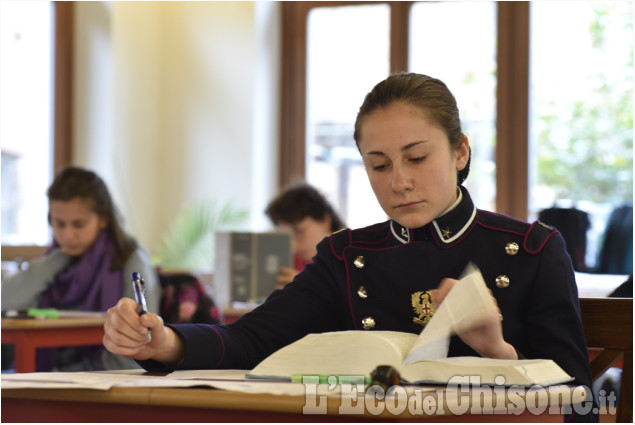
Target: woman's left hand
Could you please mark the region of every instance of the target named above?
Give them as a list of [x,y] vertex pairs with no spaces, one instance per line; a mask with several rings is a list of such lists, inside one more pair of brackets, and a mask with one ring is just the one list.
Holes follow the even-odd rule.
[[[504,359],[518,359],[516,350],[508,343],[504,339],[502,331],[501,316],[495,299],[492,295],[496,309],[488,310],[478,323],[460,329],[456,329],[457,333],[461,340],[473,349],[480,355],[484,357]],[[437,309],[452,288],[458,281],[454,279],[445,278],[436,290],[430,290],[433,303]]]

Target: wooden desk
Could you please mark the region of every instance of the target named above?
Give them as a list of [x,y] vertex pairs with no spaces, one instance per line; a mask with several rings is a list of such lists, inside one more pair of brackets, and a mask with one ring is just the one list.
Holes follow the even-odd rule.
[[36,348],[93,345],[101,345],[104,333],[103,326],[105,317],[99,317],[44,319],[1,319],[1,344],[10,344],[15,346],[15,372],[34,372],[36,365]]
[[334,422],[386,421],[481,422],[562,422],[564,417],[559,410],[552,412],[546,407],[551,401],[541,404],[542,410],[537,412],[514,410],[513,403],[508,400],[511,411],[500,409],[487,413],[453,415],[447,406],[450,399],[442,396],[444,388],[427,393],[445,408],[443,414],[434,411],[431,415],[412,414],[407,408],[396,416],[386,409],[377,414],[372,414],[365,408],[362,414],[343,414],[339,412],[342,401],[339,396],[318,400],[319,404],[327,407],[325,414],[303,414],[303,408],[307,403],[306,396],[290,396],[263,394],[252,394],[203,388],[131,388],[115,387],[108,391],[71,389],[2,389],[2,402],[1,421],[6,422],[77,422],[182,422]]

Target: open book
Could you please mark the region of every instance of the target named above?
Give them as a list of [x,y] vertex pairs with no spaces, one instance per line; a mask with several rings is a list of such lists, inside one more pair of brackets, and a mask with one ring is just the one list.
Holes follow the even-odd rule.
[[471,267],[466,272],[465,276],[454,286],[420,335],[391,331],[346,331],[311,334],[277,351],[257,365],[247,376],[251,378],[274,378],[291,379],[291,375],[329,375],[368,376],[377,365],[390,365],[399,371],[403,380],[412,383],[466,383],[473,382],[478,376],[481,384],[509,386],[513,385],[530,386],[534,384],[547,386],[574,380],[551,360],[538,359],[520,360],[504,360],[475,357],[459,357],[447,358],[450,336],[468,323],[477,323],[490,310],[496,308],[478,269]]

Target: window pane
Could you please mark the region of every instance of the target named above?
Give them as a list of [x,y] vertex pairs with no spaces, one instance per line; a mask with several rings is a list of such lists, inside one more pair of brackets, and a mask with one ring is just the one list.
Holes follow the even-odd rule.
[[317,187],[333,204],[349,227],[360,227],[386,220],[386,216],[378,204],[367,179],[360,155],[353,140],[353,127],[357,112],[365,96],[373,86],[389,74],[389,7],[384,4],[375,5],[353,6],[311,9],[308,19],[307,59],[307,181]]
[[0,6],[0,101],[0,137],[2,149],[2,244],[46,244],[49,238],[46,216],[48,209],[45,192],[51,180],[52,166],[52,124],[51,120],[52,70],[52,19],[53,3],[47,2],[1,1]]
[[595,264],[607,218],[613,209],[625,203],[632,204],[633,72],[633,16],[632,3],[627,1],[551,1],[531,3],[530,135],[531,153],[531,184],[530,213],[536,216],[539,211],[554,205],[567,208],[573,206],[588,213],[592,223],[586,248],[586,267]]
[[471,172],[465,183],[477,207],[491,210],[495,209],[496,186],[495,182],[496,98],[496,2],[419,2],[412,5],[410,29],[410,62],[409,67],[411,71],[431,76],[443,80],[455,96],[459,107],[463,129],[469,140],[472,150]]

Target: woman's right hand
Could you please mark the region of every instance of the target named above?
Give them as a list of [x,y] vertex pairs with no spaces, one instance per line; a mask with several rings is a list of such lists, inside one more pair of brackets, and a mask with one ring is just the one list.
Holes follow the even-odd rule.
[[[500,316],[500,310],[493,294],[489,291],[492,298],[495,309],[490,309],[482,313],[478,323],[471,323],[455,330],[460,339],[480,355],[484,357],[504,359],[518,359],[517,353],[513,346],[505,341],[503,335]],[[437,289],[430,290],[432,301],[436,308],[438,308],[450,291],[458,281],[454,279],[445,278],[442,281]]]
[[[105,334],[103,340],[103,344],[110,352],[137,360],[152,359],[164,363],[177,363],[183,358],[184,352],[183,343],[173,330],[165,326],[161,317],[152,313],[148,313],[141,316],[138,315],[138,304],[130,298],[122,298],[115,306],[108,309],[106,321],[104,325]],[[151,331],[151,340],[147,342],[146,337],[149,327]]]

